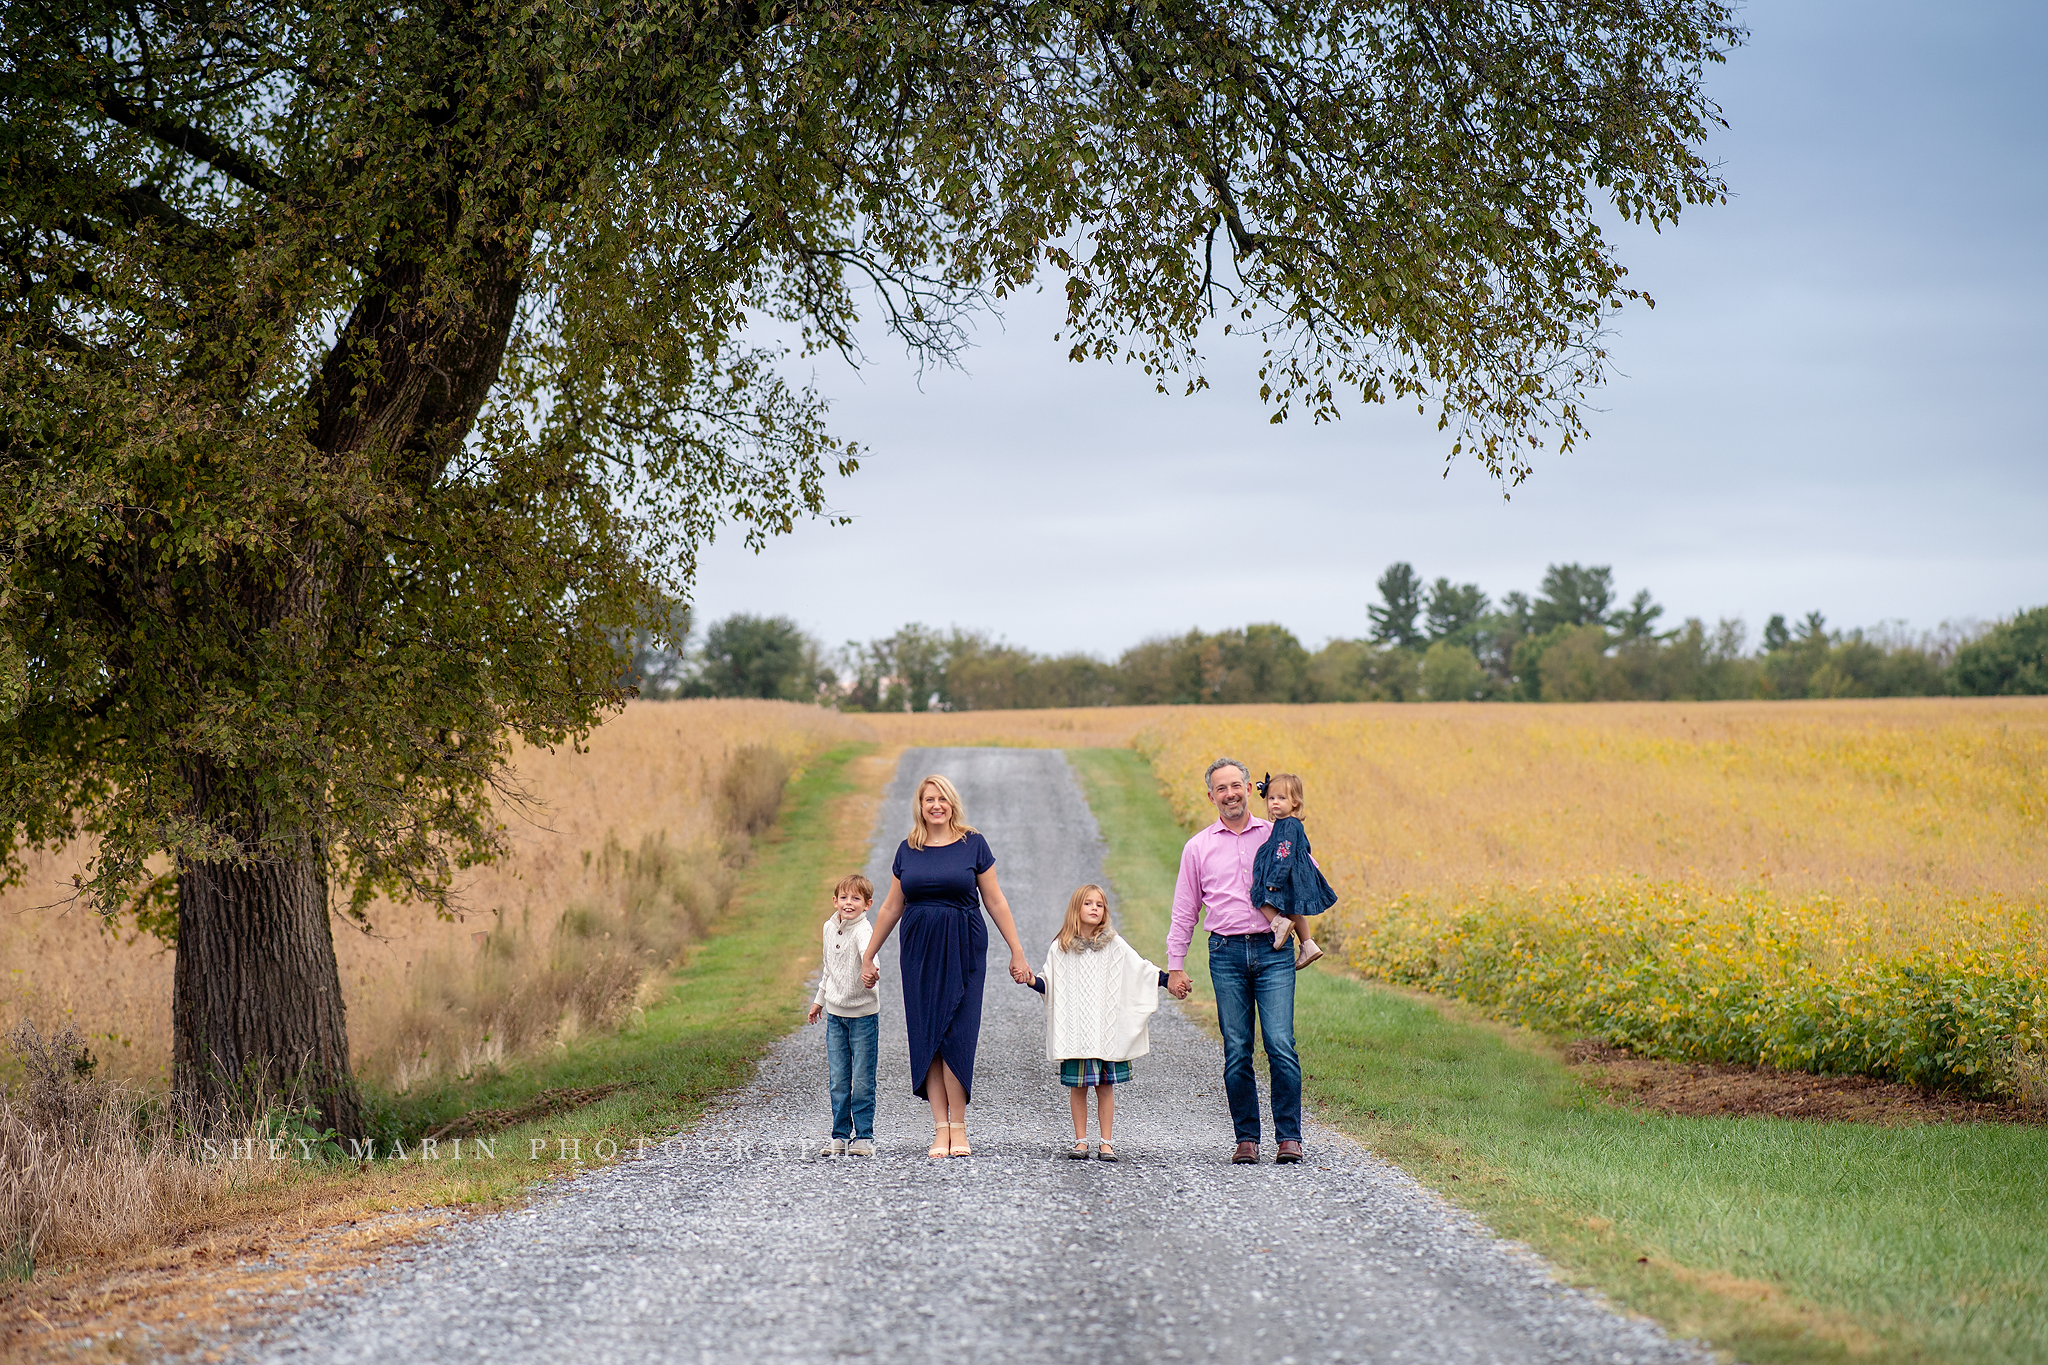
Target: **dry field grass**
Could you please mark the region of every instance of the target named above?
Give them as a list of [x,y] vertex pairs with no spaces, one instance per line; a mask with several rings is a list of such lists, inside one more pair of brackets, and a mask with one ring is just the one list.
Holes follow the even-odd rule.
[[1127,748],[1136,734],[1148,725],[1188,709],[1162,706],[1028,710],[996,710],[943,713],[872,713],[859,716],[883,743],[899,747],[930,746],[981,746],[1035,748]]
[[[530,750],[517,759],[517,775],[532,803],[503,813],[513,853],[499,864],[471,871],[461,888],[462,918],[442,921],[428,908],[379,901],[370,907],[368,931],[335,928],[353,1057],[367,1078],[400,1089],[438,1070],[483,1062],[547,1033],[594,1025],[639,979],[640,967],[614,950],[634,931],[639,952],[672,951],[717,904],[740,830],[724,780],[732,756],[751,746],[770,749],[794,766],[824,744],[872,737],[861,720],[812,707],[770,701],[635,702],[592,734],[585,752]],[[73,849],[32,859],[24,882],[0,895],[0,1032],[27,1018],[49,1032],[68,1025],[84,1036],[109,1076],[154,1087],[168,1080],[171,954],[154,940],[104,932],[88,909],[65,902],[71,874],[89,850]],[[494,1034],[488,1019],[465,1018],[483,1001],[514,998],[527,1014],[563,1004],[554,1016],[504,1021]],[[581,980],[557,979],[551,991],[533,991],[535,980],[567,971]]]
[[1152,761],[1184,821],[1208,819],[1200,773],[1219,753],[1306,778],[1310,838],[1342,898],[1328,935],[1353,965],[1371,974],[1459,994],[1535,1024],[1583,1030],[1655,1055],[1873,1074],[1930,1086],[2019,1095],[2037,1083],[2048,1018],[2048,702],[2032,698],[1520,707],[1440,706],[1241,707],[1175,711],[1145,725],[1132,743]]

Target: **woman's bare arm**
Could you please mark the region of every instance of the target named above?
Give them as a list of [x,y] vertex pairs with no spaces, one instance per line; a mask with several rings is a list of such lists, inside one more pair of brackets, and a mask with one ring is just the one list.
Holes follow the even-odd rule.
[[862,962],[862,977],[864,985],[873,988],[879,979],[879,969],[875,964],[876,956],[890,934],[901,919],[905,906],[899,878],[892,876],[889,890],[876,916],[876,924]]
[[1034,974],[1026,961],[1025,951],[1015,928],[1013,915],[1001,890],[994,869],[979,873],[978,883],[983,903],[1012,952],[1011,975],[1019,984],[1029,984]]

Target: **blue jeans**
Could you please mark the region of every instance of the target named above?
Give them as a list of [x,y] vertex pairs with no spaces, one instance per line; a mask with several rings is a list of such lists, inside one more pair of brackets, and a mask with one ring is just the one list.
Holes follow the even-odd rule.
[[830,1093],[833,1116],[833,1139],[872,1139],[877,1067],[878,1015],[846,1017],[825,1014]]
[[1301,1141],[1301,1070],[1294,1042],[1295,952],[1293,946],[1274,949],[1271,933],[1227,937],[1210,934],[1208,963],[1225,1054],[1224,1079],[1237,1142],[1261,1141],[1260,1111],[1253,1057],[1253,1028],[1255,1012],[1268,1060],[1276,1142]]

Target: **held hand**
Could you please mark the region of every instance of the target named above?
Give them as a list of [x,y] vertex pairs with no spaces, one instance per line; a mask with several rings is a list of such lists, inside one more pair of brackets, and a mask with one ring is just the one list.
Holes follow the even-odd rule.
[[1013,954],[1010,969],[1010,973],[1014,981],[1021,985],[1030,985],[1035,978],[1035,973],[1027,964],[1022,955]]
[[806,1022],[809,1023],[816,1023],[822,1014],[823,1008],[821,1004],[813,1002],[809,1007]]
[[1168,972],[1167,990],[1177,999],[1185,1000],[1192,991],[1191,981],[1184,970],[1174,969]]
[[861,977],[864,987],[873,988],[878,984],[880,974],[879,969],[872,961],[864,961],[861,973]]

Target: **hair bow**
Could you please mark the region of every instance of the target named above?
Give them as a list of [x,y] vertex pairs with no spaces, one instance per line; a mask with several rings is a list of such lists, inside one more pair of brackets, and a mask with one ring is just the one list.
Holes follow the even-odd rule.
[[1271,776],[1269,770],[1258,782],[1254,784],[1257,791],[1262,798],[1267,797]]

